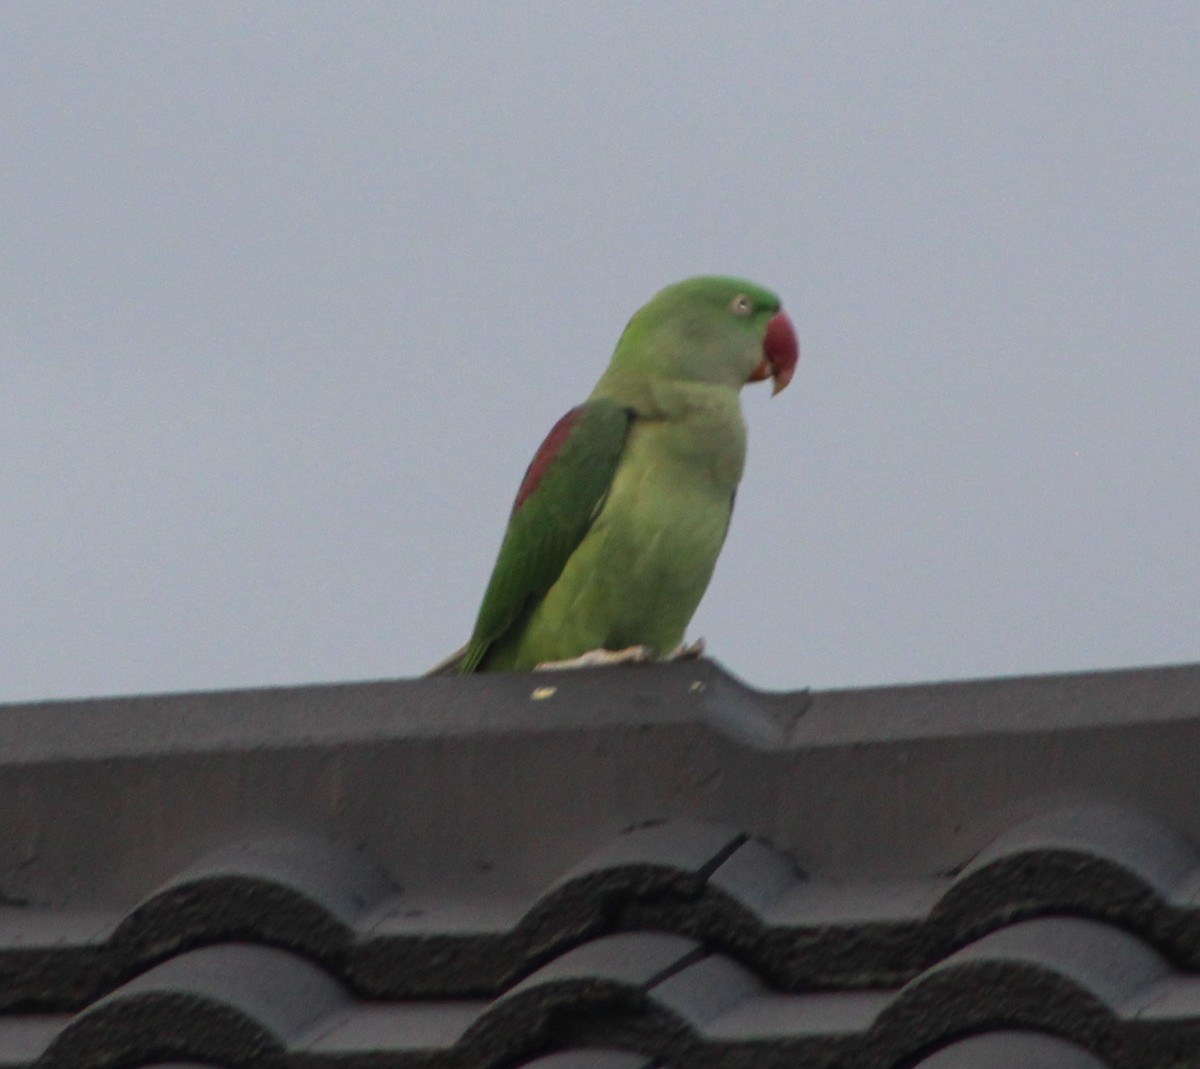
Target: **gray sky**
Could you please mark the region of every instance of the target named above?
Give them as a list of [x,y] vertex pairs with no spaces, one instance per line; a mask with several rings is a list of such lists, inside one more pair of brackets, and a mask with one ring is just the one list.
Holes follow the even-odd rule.
[[728,668],[760,687],[834,686],[1200,659],[1200,7],[1194,3],[496,4],[65,4],[9,0],[0,18],[0,700],[415,675],[467,637],[523,467],[554,420],[592,388],[628,315],[664,284],[698,272],[741,273],[780,292],[802,338],[802,363],[788,392],[745,391],[751,453],[729,540],[692,630]]

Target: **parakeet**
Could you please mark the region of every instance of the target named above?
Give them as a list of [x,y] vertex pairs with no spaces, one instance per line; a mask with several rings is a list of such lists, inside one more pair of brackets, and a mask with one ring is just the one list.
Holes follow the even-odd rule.
[[771,377],[777,394],[792,378],[800,354],[796,334],[775,293],[738,278],[702,276],[666,287],[634,314],[619,339],[609,365],[586,401],[559,419],[533,458],[519,487],[502,544],[468,645],[433,669],[431,674],[527,669],[577,658],[592,651],[633,651],[633,659],[667,656],[682,645],[686,628],[707,587],[726,534],[745,459],[746,433],[739,396],[742,385]]

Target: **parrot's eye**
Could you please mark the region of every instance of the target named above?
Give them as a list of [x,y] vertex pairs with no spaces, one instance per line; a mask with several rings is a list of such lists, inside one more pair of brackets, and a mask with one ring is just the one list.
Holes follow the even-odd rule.
[[749,297],[743,294],[736,295],[731,303],[730,308],[734,314],[743,316],[750,314],[753,310],[753,304]]

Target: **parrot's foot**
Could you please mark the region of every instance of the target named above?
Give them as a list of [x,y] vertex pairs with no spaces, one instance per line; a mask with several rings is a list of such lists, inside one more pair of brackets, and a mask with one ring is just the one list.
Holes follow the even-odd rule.
[[706,647],[705,640],[701,637],[690,644],[684,643],[671,652],[665,659],[669,661],[698,659],[703,656]]
[[595,649],[574,658],[537,664],[536,670],[558,670],[635,663],[643,663],[653,660],[653,650],[649,647],[642,644],[619,650]]

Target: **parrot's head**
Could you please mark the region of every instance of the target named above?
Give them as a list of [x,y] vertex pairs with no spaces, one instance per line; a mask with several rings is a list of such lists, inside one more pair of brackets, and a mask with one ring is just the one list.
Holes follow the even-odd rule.
[[776,394],[791,382],[800,354],[796,333],[776,294],[746,280],[719,276],[702,276],[688,279],[663,289],[634,315],[619,342],[613,360],[613,369],[624,375],[632,373],[739,387],[747,383],[772,377]]

